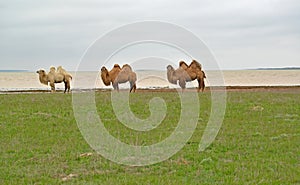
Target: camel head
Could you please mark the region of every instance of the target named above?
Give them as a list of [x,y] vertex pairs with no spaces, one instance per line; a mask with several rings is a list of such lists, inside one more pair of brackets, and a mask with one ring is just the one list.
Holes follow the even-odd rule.
[[103,66],[101,69],[101,73],[108,72],[107,68]]
[[169,82],[173,84],[177,84],[178,77],[175,75],[175,69],[170,65],[168,65],[167,68],[167,78]]
[[45,70],[41,69],[35,72],[39,74],[39,79],[42,84],[48,85],[48,76]]
[[106,67],[103,66],[101,69],[101,78],[103,82],[106,86],[110,85],[111,81],[111,79],[109,75],[109,72]]
[[168,71],[174,71],[174,68],[170,65],[168,65],[167,68]]
[[40,75],[46,75],[46,74],[45,70],[41,69],[35,72],[38,73]]

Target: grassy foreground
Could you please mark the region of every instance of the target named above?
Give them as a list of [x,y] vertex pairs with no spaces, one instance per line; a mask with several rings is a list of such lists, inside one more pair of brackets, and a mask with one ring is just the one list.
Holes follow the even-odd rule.
[[[299,93],[287,92],[228,92],[226,113],[222,127],[214,143],[204,152],[198,154],[198,145],[210,115],[210,92],[199,94],[201,103],[199,123],[192,137],[182,150],[166,161],[153,165],[141,167],[133,167],[116,164],[100,156],[90,148],[83,138],[77,126],[72,107],[72,94],[53,94],[44,93],[36,94],[16,94],[0,95],[0,184],[57,184],[61,183],[72,184],[193,184],[300,184],[300,148],[300,102]],[[129,144],[146,145],[155,143],[168,136],[174,129],[179,118],[180,110],[180,103],[176,92],[150,92],[130,94],[130,102],[132,111],[140,118],[146,118],[150,115],[148,101],[154,97],[162,97],[166,101],[168,112],[165,119],[161,125],[149,133],[132,131],[121,124],[114,115],[110,100],[110,92],[96,93],[97,109],[108,130],[116,137]]]

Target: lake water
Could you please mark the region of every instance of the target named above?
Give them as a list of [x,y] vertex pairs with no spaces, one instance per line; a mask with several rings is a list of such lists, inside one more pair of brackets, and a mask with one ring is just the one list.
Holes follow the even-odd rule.
[[[222,71],[223,77],[216,71],[206,71],[206,77],[207,75],[206,84],[208,86],[223,86],[221,85],[230,86],[300,86],[300,70],[233,70],[231,71]],[[0,91],[29,90],[50,90],[50,87],[44,85],[39,82],[38,74],[34,72],[0,72]],[[166,71],[138,71],[137,74],[138,79],[137,84],[137,88],[179,88],[179,86],[171,84],[167,81]],[[105,86],[99,76],[98,72],[71,72],[73,79],[71,88],[76,89],[106,88],[113,88],[110,86]],[[197,86],[197,81],[187,83],[187,87]],[[63,83],[56,85],[57,89],[64,89]],[[129,88],[129,83],[120,85],[120,88]]]

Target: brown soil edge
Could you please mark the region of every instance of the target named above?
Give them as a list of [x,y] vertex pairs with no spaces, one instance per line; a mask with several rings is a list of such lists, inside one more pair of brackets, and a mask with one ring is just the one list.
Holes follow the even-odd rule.
[[[217,87],[206,87],[204,91],[205,92],[209,92],[222,91],[226,90],[226,92],[289,92],[300,93],[300,86],[231,86],[221,87],[215,86]],[[158,88],[150,89],[144,88],[146,89],[137,89],[136,91],[137,93],[142,92],[140,93],[151,92],[175,92],[179,91],[180,92],[182,91],[180,88],[176,89],[172,88]],[[48,90],[14,90],[10,91],[0,91],[0,94],[9,94],[38,93],[50,93],[50,91]],[[98,88],[94,89],[76,89],[72,90],[73,93],[88,92],[92,91],[99,92],[109,92],[113,90],[111,89]],[[187,92],[192,92],[197,90],[194,88],[189,88],[185,90],[184,91]],[[123,89],[119,91],[128,91],[128,89]],[[59,93],[63,92],[62,90],[58,90],[55,92],[59,92]]]

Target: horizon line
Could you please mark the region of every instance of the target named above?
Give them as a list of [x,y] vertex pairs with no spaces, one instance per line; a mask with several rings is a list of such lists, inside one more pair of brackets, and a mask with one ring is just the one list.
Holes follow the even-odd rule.
[[[205,69],[205,71],[210,71],[219,70],[223,71],[234,70],[300,70],[300,66],[298,67],[294,66],[288,67],[266,67],[250,68],[246,68],[228,69]],[[35,72],[35,70],[21,69],[0,69],[0,72]],[[166,70],[158,69],[138,69],[134,71],[164,71]],[[91,71],[97,72],[97,70],[79,70],[82,72],[93,72]],[[70,70],[68,71],[75,72],[77,71]]]

